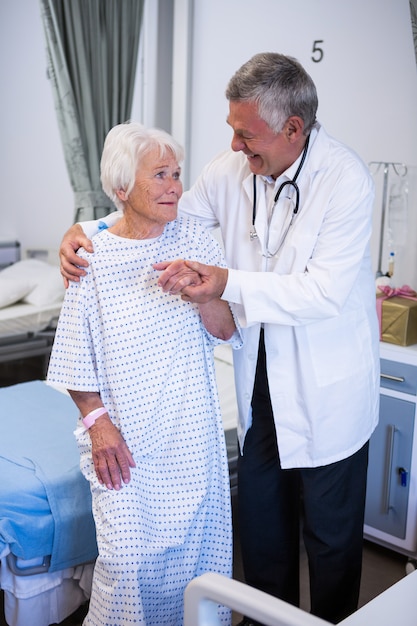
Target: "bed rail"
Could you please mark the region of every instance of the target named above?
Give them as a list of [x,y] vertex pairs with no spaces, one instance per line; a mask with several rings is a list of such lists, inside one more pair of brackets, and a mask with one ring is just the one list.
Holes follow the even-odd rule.
[[184,626],[221,626],[217,610],[219,604],[227,607],[267,626],[329,626],[329,622],[323,620],[283,601],[238,581],[230,579],[215,573],[206,573],[192,580],[187,586],[185,591],[184,618]]

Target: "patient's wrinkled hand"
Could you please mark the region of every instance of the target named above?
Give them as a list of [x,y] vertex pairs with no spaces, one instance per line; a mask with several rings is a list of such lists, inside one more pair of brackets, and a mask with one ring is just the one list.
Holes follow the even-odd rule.
[[105,485],[109,489],[121,490],[122,482],[126,484],[131,480],[130,469],[136,466],[131,453],[120,432],[114,425],[108,416],[101,416],[95,422],[89,429],[92,445],[92,456],[97,477],[100,483]]

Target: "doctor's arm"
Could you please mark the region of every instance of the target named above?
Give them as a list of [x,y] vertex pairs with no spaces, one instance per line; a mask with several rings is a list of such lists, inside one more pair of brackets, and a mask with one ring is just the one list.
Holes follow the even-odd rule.
[[339,314],[366,262],[372,226],[373,187],[371,181],[360,186],[353,184],[348,175],[346,182],[333,191],[316,230],[295,227],[293,249],[297,250],[290,268],[283,272],[278,270],[266,272],[226,269],[185,261],[186,265],[200,274],[202,284],[190,280],[187,273],[174,265],[168,265],[158,281],[165,292],[180,293],[183,299],[199,303],[218,297],[240,306],[244,312],[245,323],[249,325],[262,322],[293,325],[309,323]]
[[88,263],[85,259],[81,259],[77,254],[78,248],[83,247],[89,252],[93,252],[92,237],[100,231],[100,222],[106,227],[110,227],[120,219],[122,213],[114,212],[104,218],[97,220],[76,223],[68,229],[64,235],[61,243],[59,252],[61,272],[64,280],[64,284],[67,289],[69,281],[79,282],[80,276],[84,276],[86,272],[84,268],[88,268]]

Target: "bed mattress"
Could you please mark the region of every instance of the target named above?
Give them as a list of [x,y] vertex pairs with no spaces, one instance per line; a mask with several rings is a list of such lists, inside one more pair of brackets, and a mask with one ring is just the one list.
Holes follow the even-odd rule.
[[37,306],[25,303],[20,303],[0,309],[0,338],[23,334],[29,332],[37,333],[48,327],[53,319],[58,317],[62,305],[62,301],[57,303],[41,306]]
[[221,408],[224,431],[235,430],[237,426],[237,404],[235,391],[232,347],[228,344],[221,344],[215,348],[214,352],[215,360],[215,365],[217,384]]
[[237,495],[237,467],[238,457],[237,420],[238,411],[235,390],[232,347],[228,344],[221,344],[214,349],[216,376],[226,443],[229,470],[230,486],[232,496]]

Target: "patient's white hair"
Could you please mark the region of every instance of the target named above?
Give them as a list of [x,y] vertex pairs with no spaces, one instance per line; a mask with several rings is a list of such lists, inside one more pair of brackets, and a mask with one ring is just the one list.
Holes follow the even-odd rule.
[[118,197],[116,191],[123,189],[128,196],[134,185],[136,175],[145,156],[153,149],[158,148],[160,157],[164,157],[169,150],[180,165],[184,158],[184,149],[171,135],[164,131],[156,128],[148,128],[137,122],[131,121],[114,126],[108,133],[104,143],[100,166],[102,187],[104,191],[119,209],[123,209],[123,203]]

